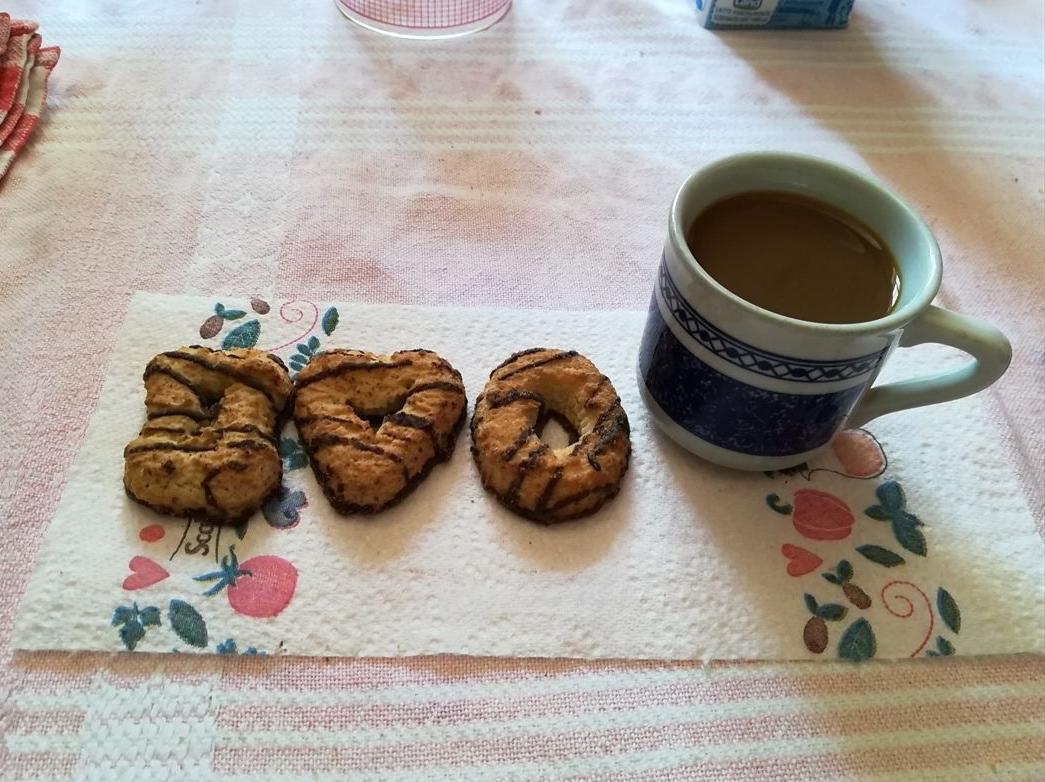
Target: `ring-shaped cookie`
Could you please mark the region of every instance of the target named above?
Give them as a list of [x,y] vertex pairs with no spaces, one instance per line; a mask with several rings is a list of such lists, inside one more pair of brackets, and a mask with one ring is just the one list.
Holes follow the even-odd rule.
[[[568,520],[592,514],[617,493],[629,462],[631,448],[628,418],[610,381],[591,361],[574,351],[536,348],[514,354],[491,373],[489,382],[477,399],[471,424],[472,450],[485,488],[494,493],[505,506],[527,518],[548,523]],[[579,436],[575,443],[554,450],[540,439],[540,431],[549,414],[563,417]]]

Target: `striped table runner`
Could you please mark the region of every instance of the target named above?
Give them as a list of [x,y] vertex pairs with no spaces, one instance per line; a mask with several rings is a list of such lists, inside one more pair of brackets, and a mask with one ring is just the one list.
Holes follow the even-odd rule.
[[[197,659],[13,654],[8,643],[17,603],[97,396],[116,329],[134,290],[458,305],[601,309],[647,305],[672,191],[690,170],[730,152],[771,147],[823,155],[877,175],[915,204],[937,233],[947,261],[941,304],[996,322],[1013,338],[1017,357],[1007,377],[987,394],[1006,453],[1041,521],[1045,443],[1042,194],[1044,173],[1042,4],[1024,0],[977,3],[858,1],[849,30],[838,32],[711,33],[698,27],[687,0],[522,0],[487,33],[450,43],[422,44],[385,40],[348,24],[330,3],[139,2],[113,15],[110,3],[84,2],[22,2],[11,15],[35,18],[64,49],[37,132],[0,187],[0,393],[4,401],[5,446],[0,456],[0,778],[65,780],[616,779],[1040,779],[1045,772],[1045,666],[1038,657],[850,666],[832,664],[712,666],[436,658],[400,660]],[[941,489],[989,492],[990,486],[951,486],[940,476]]]

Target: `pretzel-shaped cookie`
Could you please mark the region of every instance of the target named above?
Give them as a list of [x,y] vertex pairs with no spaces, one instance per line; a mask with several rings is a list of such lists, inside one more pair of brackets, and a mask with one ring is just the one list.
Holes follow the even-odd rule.
[[147,419],[137,438],[125,447],[124,486],[129,497],[163,514],[196,517],[222,522],[236,522],[251,515],[281,485],[282,465],[275,438],[293,387],[286,366],[275,356],[253,348],[218,351],[193,345],[157,355],[148,364],[144,374]]

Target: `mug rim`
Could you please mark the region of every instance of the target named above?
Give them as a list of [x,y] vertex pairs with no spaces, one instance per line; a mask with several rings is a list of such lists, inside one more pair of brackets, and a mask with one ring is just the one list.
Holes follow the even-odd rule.
[[[938,244],[931,230],[914,208],[882,183],[842,165],[814,156],[793,153],[768,151],[736,154],[717,160],[691,173],[678,189],[672,201],[669,220],[669,234],[676,251],[687,267],[713,289],[743,309],[779,325],[811,331],[829,331],[851,335],[879,333],[902,327],[913,319],[932,302],[940,287],[942,275],[942,258]],[[778,313],[755,304],[739,296],[721,284],[703,268],[692,253],[685,239],[685,230],[680,213],[682,195],[694,188],[712,170],[750,162],[786,163],[809,168],[827,169],[837,175],[854,181],[874,191],[880,198],[892,202],[927,240],[930,249],[928,261],[930,267],[927,284],[905,304],[874,320],[851,323],[826,323],[800,319]]]

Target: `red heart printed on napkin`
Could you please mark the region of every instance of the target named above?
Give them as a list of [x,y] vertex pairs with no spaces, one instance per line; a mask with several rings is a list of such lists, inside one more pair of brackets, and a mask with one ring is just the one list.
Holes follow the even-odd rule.
[[789,544],[784,544],[780,551],[789,561],[786,569],[788,574],[794,577],[803,576],[817,569],[823,562],[822,558],[807,549]]
[[134,556],[128,564],[132,574],[125,578],[122,585],[125,590],[135,590],[145,588],[155,584],[169,577],[169,572],[149,558],[142,556]]

